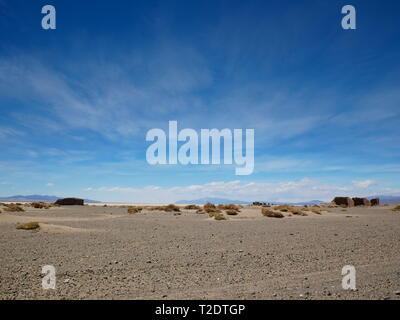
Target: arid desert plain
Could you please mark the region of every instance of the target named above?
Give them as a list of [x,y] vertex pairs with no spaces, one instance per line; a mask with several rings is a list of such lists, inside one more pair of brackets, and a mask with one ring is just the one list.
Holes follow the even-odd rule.
[[[105,204],[35,208],[22,203],[23,212],[8,212],[0,205],[0,299],[400,299],[400,211],[392,210],[395,205],[370,207],[320,207],[315,211],[303,211],[306,215],[283,211],[283,219],[262,215],[262,207],[244,206],[237,215],[228,215],[222,210],[225,220],[217,220],[206,213],[197,213],[197,209],[186,209],[181,204],[180,212],[153,210],[146,206],[134,213],[128,213],[127,205]],[[352,264],[356,270],[356,290],[343,290],[342,285],[342,267]],[[56,270],[56,289],[42,289],[42,268],[46,265],[53,265]],[[40,227],[32,231],[15,228],[29,222],[38,222]]]

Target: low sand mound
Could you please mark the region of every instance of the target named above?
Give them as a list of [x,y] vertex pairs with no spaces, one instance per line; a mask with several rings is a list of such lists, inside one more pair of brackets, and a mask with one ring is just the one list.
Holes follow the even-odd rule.
[[76,228],[67,226],[50,224],[44,223],[40,223],[40,230],[41,232],[50,233],[69,233],[84,232],[88,232],[93,230],[81,228]]

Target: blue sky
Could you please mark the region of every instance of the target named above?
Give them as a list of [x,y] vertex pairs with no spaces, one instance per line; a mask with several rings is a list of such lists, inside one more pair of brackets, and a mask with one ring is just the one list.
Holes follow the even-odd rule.
[[[400,194],[400,150],[399,145],[400,121],[400,48],[399,1],[393,1],[122,1],[70,1],[60,0],[44,1],[0,0],[0,195],[29,194],[52,194],[62,196],[76,196],[106,201],[166,202],[210,196],[244,200],[296,201],[315,199],[327,200],[336,195]],[[253,128],[255,132],[255,170],[251,176],[236,176],[233,166],[181,165],[150,166],[146,161],[146,132],[153,128],[167,128],[169,120],[178,120],[178,128],[231,128]],[[41,30],[41,7],[46,4],[55,5],[57,12],[57,30]],[[357,30],[342,30],[341,25],[341,7],[347,4],[353,4],[357,11]]]

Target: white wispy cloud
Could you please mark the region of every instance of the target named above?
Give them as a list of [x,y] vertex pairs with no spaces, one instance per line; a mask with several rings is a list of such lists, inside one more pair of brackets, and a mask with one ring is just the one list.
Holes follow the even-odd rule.
[[356,187],[363,188],[367,188],[371,186],[376,184],[376,182],[372,180],[362,180],[360,181],[352,181],[352,184],[356,186]]
[[[113,199],[117,201],[144,202],[158,202],[162,203],[173,202],[180,200],[191,200],[206,197],[212,197],[225,198],[233,200],[254,201],[286,201],[291,202],[313,200],[317,199],[320,200],[330,201],[336,196],[369,196],[365,192],[366,185],[371,186],[371,181],[365,181],[358,183],[351,182],[346,185],[337,185],[324,183],[308,178],[304,178],[299,180],[280,182],[245,182],[237,180],[226,182],[212,182],[204,184],[183,186],[177,186],[168,188],[164,188],[157,186],[150,186],[142,188],[132,187],[89,187],[84,190],[89,195],[103,199]],[[389,188],[376,188],[367,192],[373,194],[383,192],[387,193],[391,191],[397,192]]]

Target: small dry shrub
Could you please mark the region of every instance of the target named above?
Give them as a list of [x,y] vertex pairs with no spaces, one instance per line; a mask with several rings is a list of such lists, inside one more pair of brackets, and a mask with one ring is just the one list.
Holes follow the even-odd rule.
[[204,210],[209,209],[216,209],[216,206],[213,204],[209,202],[205,204],[204,203],[203,208]]
[[25,224],[19,225],[15,228],[17,229],[26,230],[34,230],[39,228],[40,227],[38,222],[30,222]]
[[209,212],[205,211],[208,213],[209,217],[214,217],[216,215],[222,214],[222,211],[217,209],[211,209],[209,210],[214,210]]
[[173,204],[170,204],[166,206],[160,206],[150,207],[149,210],[153,211],[157,211],[174,212],[180,212],[180,208],[177,206]]
[[237,205],[233,204],[222,204],[224,205],[219,205],[218,208],[224,210],[231,210],[240,211],[240,209],[241,207]]
[[[296,208],[292,206],[286,205],[278,205],[280,206],[276,206],[272,209],[277,210],[284,212],[289,212],[293,214],[294,215],[307,216],[307,215],[304,211],[299,208]],[[310,208],[306,208],[305,210],[310,210]]]
[[[309,208],[311,207],[304,209],[309,212],[313,212],[312,213],[321,215],[321,211],[315,208]],[[325,211],[327,211],[326,209]]]
[[40,209],[44,208],[45,209],[49,209],[51,205],[47,203],[43,202],[32,202],[31,205],[31,207]]
[[290,206],[286,205],[280,205],[273,207],[274,210],[278,210],[284,212],[289,212],[290,210]]
[[217,208],[214,204],[208,203],[203,206],[203,210],[208,213],[221,213],[221,210]]
[[198,214],[203,214],[206,212],[204,211],[205,210],[199,209],[195,212]]
[[146,208],[150,211],[163,211],[164,207],[162,206],[153,206],[152,207],[148,207]]
[[217,212],[213,214],[214,219],[219,221],[220,220],[226,220],[226,217],[221,213]]
[[281,212],[277,212],[269,209],[263,208],[262,208],[261,212],[263,215],[264,216],[276,218],[283,218],[284,216]]
[[166,206],[164,210],[164,211],[171,212],[180,212],[180,208],[177,206],[173,204],[170,204]]
[[12,204],[14,203],[10,204],[6,204],[4,210],[8,212],[21,212],[25,211],[22,207],[16,204]]
[[184,209],[189,210],[199,210],[200,208],[199,206],[194,204],[192,204],[185,206]]
[[225,213],[228,215],[236,215],[240,212],[238,210],[230,209],[229,210],[225,210]]
[[141,207],[133,206],[129,206],[127,210],[127,211],[129,214],[133,214],[141,212],[144,209]]
[[308,215],[302,210],[298,208],[290,207],[288,208],[288,212],[291,212],[293,215],[306,216]]
[[398,205],[391,210],[393,211],[400,211],[400,205]]

